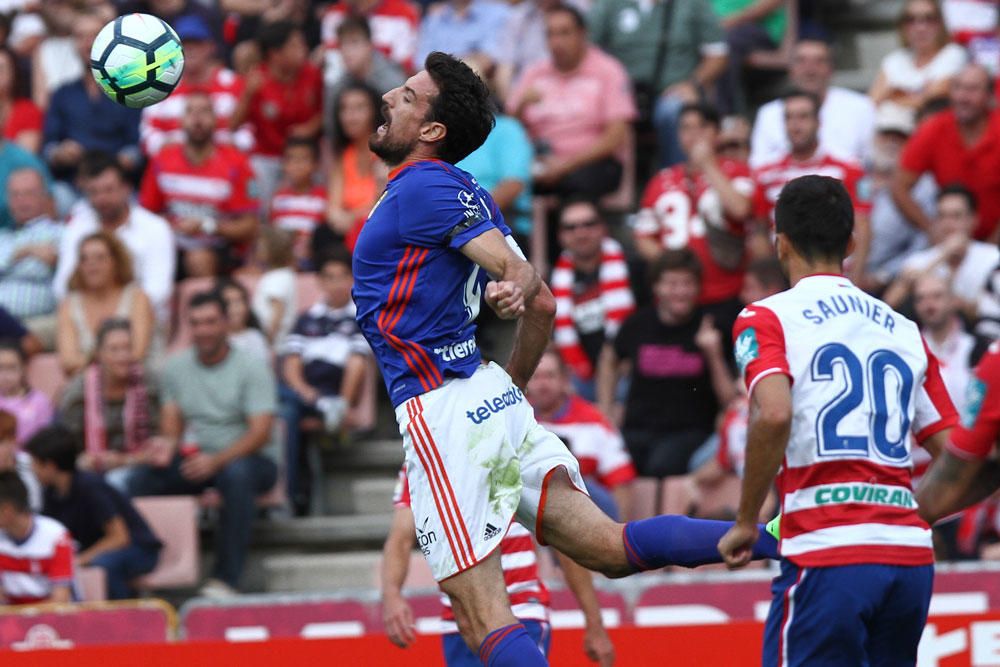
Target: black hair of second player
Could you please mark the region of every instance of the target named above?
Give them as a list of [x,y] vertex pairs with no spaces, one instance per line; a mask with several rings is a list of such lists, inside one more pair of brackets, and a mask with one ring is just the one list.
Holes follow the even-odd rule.
[[854,207],[850,196],[840,180],[826,176],[806,175],[792,180],[785,185],[778,198],[775,211],[775,231],[785,236],[799,254],[808,261],[841,261],[845,257],[854,227]]
[[450,55],[433,51],[425,60],[424,67],[438,88],[438,93],[431,102],[427,120],[441,122],[447,129],[447,133],[440,146],[437,157],[452,164],[462,160],[482,145],[495,124],[494,109],[489,89],[483,81],[468,65]]
[[37,461],[41,463],[53,462],[58,470],[65,472],[76,472],[76,460],[81,450],[79,438],[61,424],[42,428],[32,436],[24,446],[24,450]]

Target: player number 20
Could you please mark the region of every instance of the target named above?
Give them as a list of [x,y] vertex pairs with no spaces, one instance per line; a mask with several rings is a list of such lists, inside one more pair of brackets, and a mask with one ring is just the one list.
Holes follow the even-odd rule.
[[[910,426],[909,407],[913,386],[913,371],[896,352],[883,349],[872,352],[864,363],[842,343],[830,343],[818,349],[811,364],[812,380],[818,382],[845,382],[838,394],[818,412],[816,428],[820,456],[834,456],[869,455],[871,442],[878,455],[885,459],[896,461],[904,460],[909,455],[906,447],[907,437]],[[840,422],[867,403],[869,425],[866,434],[843,434],[840,430]],[[892,424],[897,435],[894,439],[889,432]],[[835,372],[836,367],[842,367],[842,373]]]

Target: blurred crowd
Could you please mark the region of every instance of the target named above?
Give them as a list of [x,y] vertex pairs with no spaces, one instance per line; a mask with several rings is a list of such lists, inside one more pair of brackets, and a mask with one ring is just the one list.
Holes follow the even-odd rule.
[[[381,122],[381,96],[404,82],[433,50],[454,53],[480,72],[495,94],[496,126],[484,145],[460,164],[493,194],[520,243],[551,284],[558,308],[553,345],[527,392],[540,420],[554,427],[581,460],[592,492],[608,512],[630,517],[628,486],[636,476],[684,478],[691,512],[722,517],[734,509],[717,491],[741,475],[748,401],[736,375],[729,332],[742,306],[787,287],[772,249],[772,212],[783,183],[803,174],[841,178],[855,202],[856,233],[845,275],[919,322],[959,409],[977,356],[1000,334],[1000,125],[994,82],[1000,70],[1000,30],[995,0],[909,0],[899,3],[898,46],[883,57],[867,92],[834,86],[835,52],[812,3],[793,0],[446,0],[432,4],[394,0],[0,0],[0,468],[21,475],[30,507],[65,523],[84,562],[106,567],[113,596],[128,596],[134,577],[153,568],[158,543],[129,505],[135,495],[216,493],[222,497],[214,571],[202,592],[222,596],[236,592],[260,498],[271,494],[288,513],[307,514],[318,480],[309,441],[370,431],[377,379],[371,354],[354,321],[350,251],[390,174],[366,143]],[[88,70],[92,40],[110,19],[135,10],[162,17],[185,45],[184,78],[167,100],[140,112],[106,99]],[[997,505],[987,502],[937,531],[944,558],[1000,557]],[[24,525],[2,506],[22,491],[5,477],[0,482],[0,534]]]

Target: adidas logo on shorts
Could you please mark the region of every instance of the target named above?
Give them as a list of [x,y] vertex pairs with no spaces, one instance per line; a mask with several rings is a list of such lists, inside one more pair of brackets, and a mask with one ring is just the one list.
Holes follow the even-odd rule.
[[493,539],[501,533],[501,529],[487,522],[487,524],[484,535],[484,539],[488,541]]

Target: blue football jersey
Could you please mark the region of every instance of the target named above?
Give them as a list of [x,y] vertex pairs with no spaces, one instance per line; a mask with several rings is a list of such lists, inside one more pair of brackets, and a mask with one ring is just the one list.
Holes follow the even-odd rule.
[[437,159],[411,163],[394,172],[357,239],[353,257],[354,293],[359,326],[374,352],[394,406],[438,387],[449,377],[470,377],[482,361],[475,337],[476,325],[486,273],[457,249],[494,227],[506,235],[511,234],[490,194],[469,173]]

